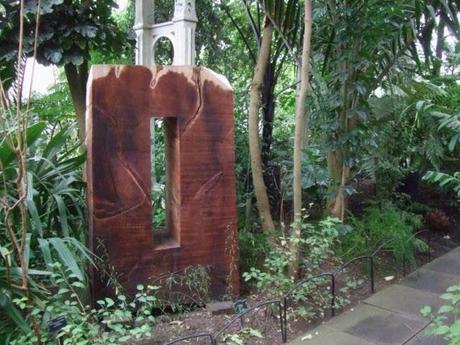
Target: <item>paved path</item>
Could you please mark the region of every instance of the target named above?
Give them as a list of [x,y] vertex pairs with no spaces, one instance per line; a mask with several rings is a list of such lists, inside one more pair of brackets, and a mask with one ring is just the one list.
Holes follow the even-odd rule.
[[438,258],[430,263],[420,268],[399,282],[381,290],[350,310],[326,322],[307,333],[312,335],[313,339],[305,339],[305,334],[289,343],[293,345],[443,345],[447,344],[440,338],[424,336],[424,331],[431,321],[421,316],[420,309],[425,305],[430,305],[436,308],[445,303],[438,297],[449,287],[460,282],[460,247]]

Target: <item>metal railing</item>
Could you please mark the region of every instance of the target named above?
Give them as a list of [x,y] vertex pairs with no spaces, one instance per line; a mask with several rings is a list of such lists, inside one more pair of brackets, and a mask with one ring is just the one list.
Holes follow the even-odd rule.
[[[273,299],[259,303],[251,307],[236,315],[221,328],[217,332],[211,333],[198,333],[177,338],[163,345],[171,345],[194,339],[204,338],[208,338],[211,345],[218,345],[218,338],[222,336],[224,332],[237,322],[239,321],[240,329],[244,329],[244,316],[255,310],[268,305],[275,305],[278,311],[279,325],[283,344],[287,342],[287,324],[288,322],[287,313],[289,302],[296,291],[305,285],[315,280],[327,277],[330,281],[330,298],[331,296],[330,306],[331,316],[334,316],[337,308],[336,302],[337,298],[337,276],[353,263],[363,261],[367,261],[369,266],[369,278],[371,293],[375,293],[375,258],[381,253],[387,251],[386,247],[397,239],[391,239],[381,244],[369,255],[364,255],[353,258],[332,271],[324,272],[304,279],[300,281],[279,299]],[[403,276],[407,275],[407,257],[403,254],[402,263],[402,268]],[[429,230],[422,230],[415,233],[405,241],[406,243],[423,233],[429,232]],[[427,262],[431,261],[431,255],[429,245],[431,241],[431,236],[428,236],[427,243],[428,241]]]

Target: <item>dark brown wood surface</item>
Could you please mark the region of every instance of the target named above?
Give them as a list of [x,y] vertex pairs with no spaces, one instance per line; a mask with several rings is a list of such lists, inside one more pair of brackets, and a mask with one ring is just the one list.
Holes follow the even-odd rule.
[[[226,79],[207,69],[194,67],[130,66],[92,66],[88,84],[87,105],[87,144],[88,154],[87,169],[90,247],[116,269],[121,283],[131,294],[138,283],[148,283],[149,279],[160,274],[177,271],[191,265],[205,265],[211,268],[211,293],[216,298],[228,292],[227,286],[230,281],[234,291],[238,291],[237,253],[234,246],[236,242],[236,202],[234,160],[233,93]],[[152,116],[165,118],[165,149],[168,160],[166,165],[167,183],[167,211],[166,220],[169,236],[163,240],[152,231],[151,185],[150,120]],[[110,293],[98,272],[93,275],[93,298],[98,298]]]

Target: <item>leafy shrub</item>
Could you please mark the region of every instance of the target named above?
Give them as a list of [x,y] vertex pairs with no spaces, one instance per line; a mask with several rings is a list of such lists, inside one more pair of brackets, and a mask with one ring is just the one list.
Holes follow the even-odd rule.
[[[53,293],[39,303],[33,303],[33,309],[29,310],[29,302],[26,297],[17,298],[13,301],[24,313],[27,309],[39,323],[33,326],[40,328],[40,332],[34,332],[30,331],[17,337],[10,342],[13,345],[43,343],[44,344],[55,344],[57,339],[61,339],[64,344],[119,344],[152,336],[150,330],[155,322],[155,318],[152,313],[153,309],[162,306],[156,294],[160,287],[138,285],[134,298],[130,299],[122,294],[118,294],[114,299],[106,298],[96,302],[97,308],[93,308],[86,304],[80,294],[85,287],[84,282],[76,275],[63,269],[62,265],[56,262],[53,266],[53,273],[52,278],[55,284]],[[48,331],[47,322],[63,315],[68,324],[55,333]]]
[[200,306],[204,306],[209,299],[210,274],[209,271],[210,268],[202,265],[191,265],[180,271],[170,273],[156,277],[150,281],[150,284],[163,287],[161,294],[157,295],[162,299],[162,304],[167,305],[175,312],[185,312],[190,305]]
[[444,211],[443,211],[439,209],[434,209],[426,214],[424,218],[425,223],[433,232],[444,233],[448,232],[450,225],[451,227],[451,222],[449,218]]
[[[449,152],[454,154],[454,157],[458,157],[455,150],[460,142],[460,112],[458,110],[453,114],[447,114],[440,112],[433,114],[437,119],[439,123],[438,132],[446,129],[449,134],[449,138],[447,146]],[[458,165],[455,169],[442,169],[447,171],[442,172],[438,167],[437,171],[428,171],[423,177],[424,180],[434,184],[438,184],[441,188],[454,191],[458,200],[460,197],[460,171],[458,171]],[[455,163],[459,160],[453,159]]]
[[[268,298],[279,298],[292,289],[293,289],[297,282],[295,277],[288,275],[289,265],[292,259],[289,247],[289,240],[282,235],[277,242],[272,244],[272,248],[265,259],[262,270],[252,266],[248,272],[243,273],[243,277],[246,282],[252,282],[258,291]],[[301,268],[304,278],[312,277],[318,274],[321,266],[333,253],[333,248],[337,241],[339,234],[340,220],[333,218],[328,218],[315,225],[304,222],[302,224],[302,237],[300,240],[300,247],[304,260],[302,261]],[[318,286],[323,286],[326,281],[324,278],[318,278],[307,283],[293,293],[294,302],[318,300],[323,307],[329,299],[322,296],[321,293],[329,293],[323,289],[318,289]],[[295,311],[297,315],[307,316],[308,312],[303,307],[299,307]],[[321,306],[317,309],[321,311]]]
[[433,321],[432,325],[428,328],[427,333],[428,335],[437,336],[442,336],[450,345],[460,345],[460,308],[459,304],[460,300],[460,283],[447,288],[447,292],[440,296],[443,299],[449,303],[442,306],[433,314],[432,307],[426,306],[421,309],[421,313],[426,317],[430,317]]
[[253,232],[243,228],[240,228],[238,233],[239,239],[239,249],[241,269],[243,272],[250,269],[252,267],[258,268],[262,267],[265,259],[271,250],[271,245],[269,241],[269,237],[266,233],[260,232]]
[[387,201],[382,203],[372,205],[366,208],[362,217],[351,216],[350,224],[353,230],[349,233],[341,237],[341,256],[347,259],[362,255],[367,255],[372,254],[377,247],[386,243],[385,249],[391,252],[395,259],[400,263],[404,257],[412,262],[415,260],[414,250],[426,250],[428,246],[422,241],[414,237],[414,233],[421,225],[421,216],[397,208],[393,203]]
[[428,182],[438,184],[442,188],[454,191],[458,199],[460,199],[460,172],[455,172],[451,174],[441,172],[433,171],[429,171],[424,175],[423,179]]

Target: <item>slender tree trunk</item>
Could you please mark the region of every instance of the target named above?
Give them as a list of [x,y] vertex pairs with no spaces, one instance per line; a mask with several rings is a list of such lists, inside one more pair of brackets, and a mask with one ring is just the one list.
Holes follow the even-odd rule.
[[270,155],[271,147],[273,136],[273,125],[275,105],[274,100],[274,89],[275,85],[274,76],[274,63],[268,63],[264,78],[262,93],[263,117],[262,143],[261,154],[263,165],[266,169],[270,160]]
[[293,202],[294,214],[293,233],[290,242],[290,249],[292,257],[290,268],[291,277],[297,275],[299,267],[299,243],[301,238],[302,220],[302,178],[301,174],[302,170],[302,151],[304,144],[304,138],[305,134],[308,130],[308,119],[305,113],[306,109],[305,104],[307,96],[309,84],[309,61],[311,40],[312,28],[312,0],[305,0],[304,35],[303,40],[301,73],[300,74],[300,88],[296,103],[295,141],[294,146],[294,156],[293,160],[294,164],[293,189]]
[[[347,195],[345,191],[345,187],[349,182],[351,175],[351,169],[344,161],[343,157],[344,153],[343,150],[336,150],[332,155],[328,155],[328,165],[330,168],[334,167],[332,172],[330,169],[331,177],[340,184],[337,191],[335,199],[330,205],[330,211],[331,215],[338,218],[343,222],[345,219],[345,215],[347,208]],[[356,117],[348,118],[345,116],[343,127],[345,132],[349,132],[358,126],[358,121]],[[350,105],[348,101],[346,103],[346,109],[350,109]],[[329,162],[330,157],[332,162]]]
[[85,127],[86,123],[85,119],[86,107],[86,85],[88,77],[88,62],[85,60],[83,64],[78,67],[72,64],[66,64],[64,68],[70,91],[72,100],[78,123],[80,140],[84,144],[86,132],[85,131]]
[[274,79],[275,67],[274,63],[269,61],[264,77],[261,99],[262,113],[263,118],[261,146],[261,154],[263,173],[264,182],[267,189],[267,193],[269,201],[271,214],[274,221],[279,220],[278,209],[278,205],[280,197],[279,193],[277,176],[276,171],[276,167],[271,164],[271,151],[273,136],[273,125],[275,108],[274,89],[276,82]]
[[328,171],[329,175],[333,182],[330,188],[330,192],[335,194],[334,199],[330,200],[327,204],[327,208],[332,216],[339,218],[341,213],[343,197],[340,192],[343,180],[343,176],[342,151],[339,149],[328,151],[327,157],[327,161]]
[[442,58],[443,54],[444,44],[445,36],[444,38],[445,24],[444,20],[441,15],[440,21],[438,27],[437,40],[435,54],[436,54],[436,58],[433,62],[433,70],[432,74],[435,78],[436,77],[440,76],[442,63]]
[[344,189],[349,179],[351,171],[349,166],[342,164],[340,170],[341,170],[340,185],[337,192],[336,197],[334,201],[331,206],[330,212],[332,216],[339,218],[343,222],[345,218],[345,214],[347,206],[347,200],[346,195]]
[[[335,171],[331,171],[331,177],[333,177],[336,182],[335,186],[337,187],[335,199],[330,206],[330,211],[331,215],[340,219],[343,221],[346,207],[346,196],[344,192],[344,188],[348,180],[349,168],[344,163],[344,153],[342,148],[335,151],[331,158],[335,161],[330,162],[329,166],[334,167]],[[348,95],[347,80],[344,80],[341,90],[343,103],[340,115],[341,128],[346,134],[348,127],[348,121],[347,117],[348,107]],[[345,63],[341,68],[344,72],[341,73],[346,73],[347,67]]]
[[[328,155],[328,164],[330,175],[336,183],[334,187],[337,187],[335,200],[329,204],[330,214],[344,221],[347,204],[347,196],[345,191],[345,187],[348,182],[351,175],[351,168],[344,162],[348,152],[347,147],[342,147]],[[340,126],[342,133],[347,133],[357,126],[356,117],[349,119],[348,112],[353,106],[354,95],[350,93],[349,87],[355,79],[351,67],[350,62],[346,60],[338,64],[339,72],[349,77],[342,83],[340,92],[342,100],[342,107],[340,110]],[[353,56],[357,56],[360,46],[359,42],[354,42],[352,48]],[[339,45],[337,51],[337,56],[341,56],[346,49]]]
[[270,207],[266,187],[264,183],[262,169],[261,152],[259,142],[259,112],[261,104],[261,95],[264,77],[267,66],[269,60],[273,29],[272,25],[267,19],[264,26],[262,39],[253,79],[251,86],[248,124],[250,156],[251,160],[251,166],[254,189],[259,213],[261,220],[262,228],[264,232],[270,232],[274,231],[274,225],[270,211]]

